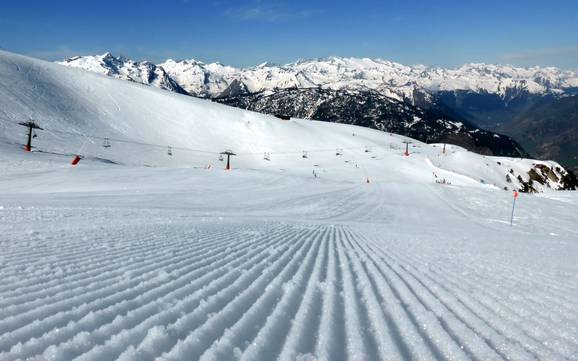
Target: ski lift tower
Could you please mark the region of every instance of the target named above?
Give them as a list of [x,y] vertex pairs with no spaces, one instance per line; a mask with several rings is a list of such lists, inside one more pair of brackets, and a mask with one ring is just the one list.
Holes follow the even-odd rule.
[[409,152],[409,144],[413,143],[410,141],[404,140],[403,142],[406,146],[404,154],[405,156],[409,156],[410,155]]
[[[25,150],[30,152],[31,150],[31,142],[33,137],[33,129],[37,129],[42,130],[44,129],[40,127],[33,121],[35,120],[31,120],[27,122],[19,122],[18,124],[29,128],[28,133],[27,143],[25,147]],[[35,138],[37,136],[35,135],[34,135]]]
[[221,151],[220,155],[226,155],[227,157],[227,161],[225,170],[230,170],[230,156],[234,156],[236,155],[233,151],[229,150],[226,150],[222,152]]

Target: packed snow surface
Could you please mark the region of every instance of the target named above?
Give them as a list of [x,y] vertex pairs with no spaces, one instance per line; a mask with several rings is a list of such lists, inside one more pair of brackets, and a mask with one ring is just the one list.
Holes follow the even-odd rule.
[[[578,360],[578,194],[545,189],[539,196],[522,194],[517,198],[514,221],[510,226],[513,195],[503,177],[510,168],[525,169],[535,161],[478,156],[457,147],[425,144],[412,140],[409,156],[403,156],[406,138],[360,127],[294,119],[286,121],[2,52],[0,56],[0,360],[412,360]],[[34,118],[45,130],[37,130],[32,152],[22,151],[26,130],[16,122]],[[226,171],[218,153],[226,149],[234,151],[231,170]],[[84,157],[75,168],[69,164],[76,153]]]

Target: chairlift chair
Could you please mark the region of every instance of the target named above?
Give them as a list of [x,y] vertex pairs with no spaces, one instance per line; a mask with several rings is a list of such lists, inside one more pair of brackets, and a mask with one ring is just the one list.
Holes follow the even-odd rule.
[[308,154],[307,151],[303,151],[302,157],[303,159],[307,159],[308,158]]
[[270,161],[270,154],[268,152],[264,152],[264,160]]
[[170,156],[171,156],[173,155],[172,148],[171,146],[168,146],[167,154]]
[[339,148],[337,149],[336,150],[336,156],[341,156],[343,153],[343,149]]
[[111,146],[109,139],[110,138],[104,138],[103,145],[104,148],[110,148]]
[[224,159],[223,155],[221,154],[219,154],[218,160],[221,161],[225,160]]

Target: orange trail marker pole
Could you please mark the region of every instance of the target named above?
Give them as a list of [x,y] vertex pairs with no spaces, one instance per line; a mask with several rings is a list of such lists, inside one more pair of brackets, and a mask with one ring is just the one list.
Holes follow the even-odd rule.
[[516,198],[517,200],[519,194],[518,193],[515,189],[513,195],[513,202],[511,216],[511,223],[510,221],[511,226],[513,225],[514,211],[516,202]]

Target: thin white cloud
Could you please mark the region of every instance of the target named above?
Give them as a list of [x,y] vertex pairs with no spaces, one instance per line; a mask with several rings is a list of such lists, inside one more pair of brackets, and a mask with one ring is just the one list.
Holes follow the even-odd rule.
[[277,3],[273,4],[267,4],[259,1],[246,6],[230,8],[224,11],[224,15],[231,19],[242,21],[278,22],[307,18],[319,13],[319,10],[305,9],[294,9],[284,4]]
[[509,62],[517,62],[540,61],[548,61],[561,58],[562,57],[567,57],[574,56],[578,55],[578,45],[574,45],[570,46],[559,47],[549,48],[545,48],[522,52],[509,53],[502,56],[502,59]]

